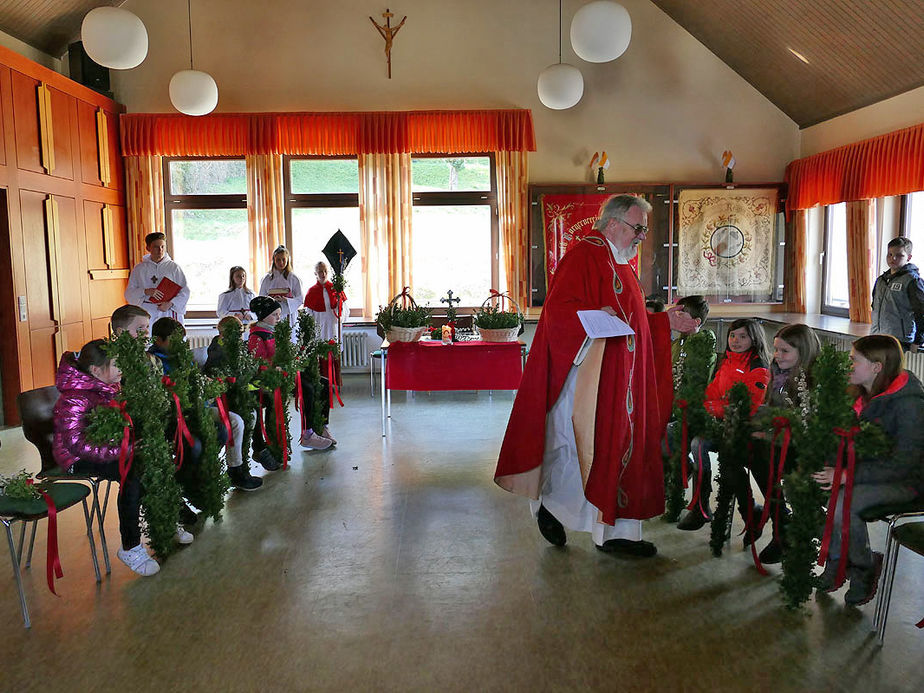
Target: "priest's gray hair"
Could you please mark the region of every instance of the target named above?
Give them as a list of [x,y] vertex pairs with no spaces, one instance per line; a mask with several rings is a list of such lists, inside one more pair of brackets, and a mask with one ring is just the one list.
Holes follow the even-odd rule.
[[650,214],[652,210],[652,206],[644,198],[626,194],[612,196],[603,204],[598,220],[594,223],[593,228],[597,230],[601,230],[606,227],[611,218],[624,219],[629,210],[634,207],[638,207],[646,214]]

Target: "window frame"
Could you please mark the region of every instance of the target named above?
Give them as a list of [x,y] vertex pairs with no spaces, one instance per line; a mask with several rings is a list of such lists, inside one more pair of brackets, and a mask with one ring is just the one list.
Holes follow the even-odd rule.
[[[916,240],[912,237],[911,218],[911,213],[912,195],[920,195],[924,196],[924,191],[916,191],[901,195],[901,199],[899,221],[899,235],[908,238],[913,242]],[[923,245],[924,238],[918,240],[919,244]]]
[[[356,161],[358,168],[359,164],[358,157],[347,155],[332,156],[314,155],[283,155],[284,214],[285,222],[285,239],[286,247],[291,249],[293,245],[293,209],[316,208],[348,208],[355,207],[359,214],[359,192],[353,193],[292,193],[291,162],[295,160],[349,160]],[[350,307],[348,318],[363,318],[363,308]],[[312,284],[306,284],[306,290]],[[360,248],[360,256],[364,252]]]
[[[242,156],[182,156],[170,157],[164,156],[162,161],[164,202],[164,229],[168,248],[175,248],[172,224],[172,211],[187,209],[240,209],[247,210],[247,194],[199,194],[193,195],[173,194],[170,189],[170,166],[171,162],[195,161],[234,160],[245,162],[245,176],[246,174],[246,159]],[[191,318],[217,318],[217,310],[187,310],[186,317]]]
[[[500,249],[499,226],[499,214],[497,196],[497,181],[496,158],[494,152],[459,152],[455,153],[421,154],[410,153],[411,165],[409,176],[413,182],[413,159],[482,158],[489,158],[490,189],[478,191],[440,191],[412,192],[412,215],[414,206],[491,206],[491,287],[498,287],[500,277],[499,254]],[[473,314],[479,306],[460,306],[456,307],[459,314]]]
[[[838,317],[849,318],[849,307],[834,306],[828,303],[828,291],[829,269],[830,259],[832,255],[830,251],[832,219],[835,205],[829,205],[825,207],[824,222],[823,249],[822,276],[821,307],[821,313]],[[849,290],[849,277],[848,279],[848,292]]]

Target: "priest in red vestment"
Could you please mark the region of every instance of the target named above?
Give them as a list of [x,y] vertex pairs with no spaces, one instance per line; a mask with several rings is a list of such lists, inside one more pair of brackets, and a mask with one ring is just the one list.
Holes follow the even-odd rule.
[[[617,195],[606,201],[592,232],[572,245],[560,263],[553,278],[500,451],[494,482],[509,491],[529,498],[542,535],[555,546],[566,543],[565,529],[591,532],[595,546],[609,553],[639,556],[655,556],[657,547],[641,539],[641,521],[664,513],[664,481],[660,443],[670,412],[673,398],[670,350],[670,330],[693,330],[693,319],[675,308],[663,313],[648,313],[637,276],[628,263],[647,234],[648,202],[633,195]],[[603,309],[627,323],[635,333],[631,336],[588,339],[576,312]]]

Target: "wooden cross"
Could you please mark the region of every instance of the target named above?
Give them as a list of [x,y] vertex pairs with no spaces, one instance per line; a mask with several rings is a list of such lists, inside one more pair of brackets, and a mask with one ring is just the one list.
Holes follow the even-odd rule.
[[405,16],[397,26],[391,28],[390,21],[394,14],[390,12],[390,9],[386,8],[386,10],[382,15],[386,21],[384,26],[380,25],[370,16],[369,18],[385,41],[385,51],[387,63],[387,77],[391,80],[391,50],[394,37],[405,23],[407,16]]

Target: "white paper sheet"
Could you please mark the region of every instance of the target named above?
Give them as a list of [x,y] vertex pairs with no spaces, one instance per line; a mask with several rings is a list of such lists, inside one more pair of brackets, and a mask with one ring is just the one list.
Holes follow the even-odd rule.
[[590,339],[632,335],[634,331],[625,321],[602,310],[584,310],[576,312],[587,334]]

